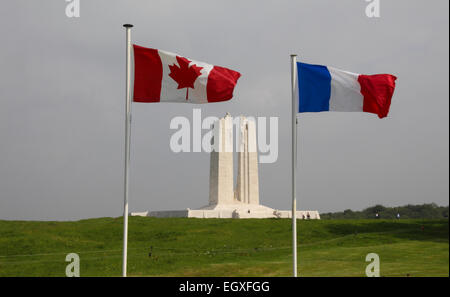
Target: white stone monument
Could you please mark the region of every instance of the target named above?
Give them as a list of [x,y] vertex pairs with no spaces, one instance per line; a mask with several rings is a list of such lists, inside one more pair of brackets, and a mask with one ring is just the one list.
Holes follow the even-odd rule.
[[234,204],[233,183],[233,118],[228,114],[223,118],[219,119],[214,125],[213,130],[213,150],[210,154],[210,184],[209,205]]
[[[233,187],[234,183],[233,172],[234,165],[233,158],[233,119],[228,112],[227,115],[216,122],[213,128],[213,151],[211,151],[209,205],[198,209],[190,209],[175,211],[154,211],[138,213],[132,213],[130,215],[158,217],[184,217],[207,218],[291,218],[292,211],[288,210],[276,210],[259,204],[258,154],[257,150],[256,127],[255,122],[242,116],[239,119],[238,134],[238,168],[236,188]],[[297,219],[320,219],[318,211],[297,211]]]
[[245,117],[241,116],[239,129],[238,170],[237,183],[235,191],[235,198],[242,203],[255,205],[259,205],[259,188],[258,165],[257,147],[256,138],[256,131],[255,122],[247,120]]

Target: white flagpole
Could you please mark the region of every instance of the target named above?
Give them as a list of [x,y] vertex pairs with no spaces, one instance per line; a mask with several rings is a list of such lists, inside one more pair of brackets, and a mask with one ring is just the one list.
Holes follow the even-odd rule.
[[126,104],[125,137],[125,157],[124,180],[124,215],[123,248],[123,255],[122,276],[125,277],[127,276],[127,250],[128,228],[128,206],[129,184],[129,174],[130,152],[131,121],[131,105],[130,82],[130,76],[131,54],[131,28],[134,26],[130,24],[126,24],[122,25],[126,28]]
[[297,99],[296,93],[297,75],[296,70],[297,72],[296,62],[297,64],[297,55],[292,54],[291,57],[291,69],[292,99],[292,217],[293,247],[293,276],[297,278],[297,223],[296,212],[297,208],[296,203],[296,182],[297,160]]

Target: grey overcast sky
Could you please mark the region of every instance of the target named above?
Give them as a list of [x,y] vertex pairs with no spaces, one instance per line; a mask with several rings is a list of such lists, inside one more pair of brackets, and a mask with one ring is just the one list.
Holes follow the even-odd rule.
[[389,206],[435,202],[440,205],[449,205],[449,0],[380,0],[381,18],[368,18],[365,14],[366,0],[247,1],[141,1],[81,0],[81,17],[69,19],[64,12],[67,4],[64,0],[7,0],[0,3],[0,219],[74,220],[84,218],[121,215],[123,208],[125,37],[122,23],[133,23],[132,40],[137,44],[179,53],[194,59],[235,69],[242,73],[233,100],[223,103],[201,105],[179,104],[133,104],[132,149],[130,211],[194,208],[207,204],[209,189],[209,155],[205,153],[174,153],[169,149],[170,121],[174,116],[192,117],[192,108],[201,108],[202,116],[223,116],[228,110],[232,115],[279,116],[279,158],[275,164],[260,164],[260,199],[263,204],[278,209],[291,209],[290,77],[289,54],[297,53],[301,61],[331,66],[363,74],[390,73],[399,77],[389,117],[380,121],[376,115],[364,113],[327,113],[299,115],[299,148],[298,203],[300,209],[313,209],[322,212],[364,208],[378,203]]

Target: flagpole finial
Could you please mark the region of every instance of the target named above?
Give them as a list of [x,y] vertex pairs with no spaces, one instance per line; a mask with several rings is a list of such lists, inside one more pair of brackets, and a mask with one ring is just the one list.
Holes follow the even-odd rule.
[[131,24],[124,24],[123,27],[127,28],[131,28],[134,26]]

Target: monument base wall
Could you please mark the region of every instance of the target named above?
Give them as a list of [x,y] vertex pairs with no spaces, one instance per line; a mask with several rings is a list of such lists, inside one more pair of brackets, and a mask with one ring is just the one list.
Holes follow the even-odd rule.
[[[277,210],[261,205],[255,205],[247,204],[243,205],[237,204],[233,204],[229,205],[218,205],[208,206],[198,209],[175,210],[169,211],[156,211],[138,212],[130,213],[131,216],[143,216],[164,218],[173,217],[202,218],[233,218],[237,219],[254,218],[262,219],[263,218],[292,218],[292,212],[289,210]],[[296,212],[297,219],[308,219],[308,213],[309,215],[309,219],[320,219],[319,211],[300,210]]]

